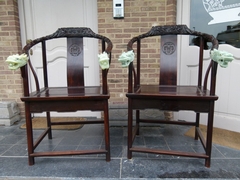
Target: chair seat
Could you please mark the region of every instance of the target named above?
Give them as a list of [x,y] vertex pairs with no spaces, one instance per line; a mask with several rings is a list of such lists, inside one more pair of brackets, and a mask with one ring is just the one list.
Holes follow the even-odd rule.
[[162,99],[172,99],[170,98],[178,99],[182,99],[182,98],[186,99],[186,98],[190,100],[193,99],[197,100],[197,99],[201,100],[206,99],[213,100],[217,100],[218,98],[218,96],[214,95],[210,95],[210,94],[209,90],[203,90],[196,86],[174,86],[156,85],[142,85],[137,88],[134,93],[127,93],[126,96],[130,98],[135,98],[133,97],[140,98],[151,98],[151,97],[155,99],[157,98]]
[[22,101],[44,101],[49,99],[54,100],[52,99],[61,100],[69,100],[76,99],[74,100],[81,99],[92,99],[90,98],[99,99],[109,99],[110,95],[108,94],[103,94],[102,91],[102,87],[100,86],[91,86],[87,87],[80,86],[76,87],[49,87],[40,89],[40,91],[36,91],[31,93],[30,96],[21,98]]

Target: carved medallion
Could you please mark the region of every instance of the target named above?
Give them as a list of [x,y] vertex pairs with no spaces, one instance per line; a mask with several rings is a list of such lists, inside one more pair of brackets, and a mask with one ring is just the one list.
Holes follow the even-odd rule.
[[175,44],[171,42],[167,42],[163,44],[165,45],[162,46],[162,50],[164,54],[169,55],[173,54],[175,52],[176,48]]
[[69,53],[73,56],[78,56],[82,51],[82,49],[76,44],[72,44],[74,45],[71,45],[69,49]]

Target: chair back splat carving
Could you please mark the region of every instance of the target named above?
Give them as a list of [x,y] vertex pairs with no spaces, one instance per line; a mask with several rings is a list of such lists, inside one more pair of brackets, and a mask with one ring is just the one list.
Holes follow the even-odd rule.
[[[21,74],[23,79],[24,91],[24,95],[21,99],[25,104],[25,111],[27,132],[29,165],[34,165],[34,158],[40,156],[59,156],[72,155],[95,154],[106,154],[106,161],[110,161],[110,148],[109,125],[108,100],[110,96],[108,88],[107,79],[108,69],[102,70],[102,83],[98,86],[87,86],[84,77],[85,73],[84,60],[84,39],[87,38],[96,39],[96,43],[98,46],[98,41],[101,41],[101,52],[106,52],[109,57],[109,64],[111,61],[112,42],[107,37],[94,33],[90,28],[81,27],[68,28],[60,28],[53,34],[30,41],[23,49],[23,53],[27,54],[29,58],[28,64],[21,68]],[[36,148],[40,143],[47,134],[49,139],[52,139],[52,132],[51,127],[55,125],[84,124],[100,124],[100,123],[104,124],[105,149],[82,150],[66,151],[34,152]],[[58,41],[61,43],[65,40],[61,47],[65,47],[66,56],[66,85],[60,87],[49,84],[50,80],[49,63],[51,60],[51,55],[47,47],[50,44],[60,38],[64,40]],[[51,122],[50,111],[61,112],[69,112],[84,111],[86,110],[103,112],[103,119],[99,120],[92,120],[67,122]],[[42,113],[42,111],[46,113],[47,128],[34,143],[33,134],[32,121],[33,113]],[[38,62],[42,62],[42,73],[36,72],[31,60],[33,51],[38,48],[41,47],[42,54],[38,57],[34,57]],[[35,82],[35,91],[30,91],[30,76]],[[57,82],[61,80],[59,77],[51,77],[51,81]],[[89,60],[99,64],[96,52],[96,58],[90,59]],[[55,68],[54,71],[59,73],[64,74],[61,70]]]
[[[136,152],[162,154],[193,157],[204,158],[206,167],[210,167],[212,140],[212,135],[214,108],[214,103],[218,98],[215,94],[215,89],[217,69],[217,63],[210,59],[206,72],[202,71],[204,70],[203,54],[207,52],[208,44],[211,44],[211,49],[218,49],[218,41],[211,35],[191,30],[185,25],[168,25],[166,26],[158,26],[152,27],[150,31],[133,38],[127,43],[127,50],[129,51],[133,50],[136,55],[136,62],[134,61],[129,65],[128,86],[128,92],[126,95],[128,99],[128,158],[132,158],[132,153]],[[206,153],[197,153],[156,149],[152,149],[148,147],[143,147],[133,146],[135,136],[139,134],[140,123],[160,123],[195,126],[195,140],[200,139]],[[179,61],[177,54],[178,47],[177,46],[177,40],[179,36],[188,36],[193,38],[194,45],[199,49],[199,53],[195,53],[195,55],[190,57],[193,60],[197,58],[198,65],[197,82],[193,85],[182,85],[178,82],[177,73]],[[176,112],[181,111],[192,111],[196,113],[196,119],[190,122],[186,121],[172,120],[171,121],[163,119],[158,120],[154,119],[142,119],[140,112],[145,109],[156,109],[164,111]],[[141,44],[142,41],[153,42],[151,46],[155,47],[155,41],[160,49],[159,75],[159,79],[158,83],[146,82],[144,73],[146,72],[146,66],[144,66],[148,61],[147,57],[148,57],[154,53],[145,49],[146,45]],[[199,128],[200,113],[207,114],[207,137],[205,140]],[[133,111],[136,111],[136,121],[133,125]],[[160,146],[163,144],[156,144],[156,146]],[[150,57],[156,57],[155,54]],[[209,90],[207,87],[209,84]],[[146,55],[148,52],[149,56]]]

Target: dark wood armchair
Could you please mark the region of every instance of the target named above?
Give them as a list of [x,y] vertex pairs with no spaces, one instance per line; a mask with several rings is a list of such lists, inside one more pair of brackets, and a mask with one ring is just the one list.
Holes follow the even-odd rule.
[[[218,49],[218,41],[211,35],[190,30],[186,25],[175,25],[171,26],[155,26],[148,32],[135,37],[130,40],[127,46],[128,51],[133,50],[136,56],[136,60],[129,65],[128,88],[128,92],[126,95],[128,99],[128,159],[132,158],[132,152],[150,153],[191,157],[204,158],[206,167],[210,167],[211,152],[212,144],[212,135],[214,111],[214,103],[219,98],[215,94],[215,88],[217,68],[217,63],[212,60],[211,59],[208,68],[204,74],[203,69],[203,54],[208,42],[212,45],[212,48]],[[178,151],[155,149],[144,147],[134,146],[133,144],[135,136],[139,134],[140,123],[160,123],[195,126],[195,139],[201,138],[200,139],[206,153],[183,152]],[[177,81],[178,69],[177,65],[179,60],[177,58],[177,36],[193,36],[197,43],[195,43],[199,48],[199,57],[198,54],[190,59],[198,58],[198,81],[193,85],[180,85]],[[160,51],[160,60],[159,79],[159,83],[151,84],[144,82],[144,77],[146,77],[143,72],[146,72],[146,64],[148,61],[145,54],[143,57],[142,51],[147,54],[146,46],[141,44],[142,41],[152,37],[157,37],[161,36],[161,45],[158,44]],[[194,122],[180,121],[177,120],[169,121],[163,119],[159,120],[142,119],[140,116],[140,111],[146,109],[158,109],[164,111],[192,111],[196,113],[196,118]],[[200,113],[207,113],[208,118],[207,123],[207,136],[205,140],[199,127]],[[136,112],[136,124],[133,124],[133,115],[134,109]],[[152,40],[148,40],[147,42],[152,42]],[[206,87],[210,84],[209,89]]]
[[[89,28],[82,27],[84,28],[60,28],[53,34],[30,41],[23,49],[23,52],[27,54],[29,58],[28,64],[21,68],[21,74],[23,79],[24,91],[24,95],[21,99],[25,105],[26,126],[27,134],[28,151],[29,165],[34,165],[34,157],[45,156],[59,156],[72,155],[95,154],[106,154],[106,161],[110,161],[110,149],[109,126],[108,100],[110,97],[107,82],[108,69],[102,70],[101,73],[102,78],[100,86],[86,86],[86,79],[84,79],[84,55],[85,49],[83,38],[97,39],[96,42],[97,46],[100,39],[101,43],[102,51],[108,54],[111,62],[111,56],[112,42],[106,37],[96,34]],[[98,124],[100,123],[104,124],[105,142],[105,148],[103,149],[71,151],[35,152],[36,148],[40,143],[47,134],[49,139],[52,139],[52,133],[51,126],[57,125],[78,124]],[[50,56],[46,47],[53,41],[61,38],[64,42],[65,53],[66,63],[66,73],[67,85],[59,87],[50,87],[49,82],[50,74],[48,66],[48,59]],[[50,111],[61,112],[72,112],[81,111],[83,110],[98,111],[103,112],[103,119],[68,122],[51,122]],[[33,113],[41,113],[46,112],[47,125],[48,125],[47,129],[41,134],[37,140],[33,139],[32,116]],[[42,72],[37,74],[31,61],[32,49],[37,46],[42,51],[37,59],[38,63],[42,63]],[[31,92],[30,77],[35,81],[35,91]],[[93,61],[98,64],[98,60],[96,60],[98,54],[96,52],[95,59],[87,59],[87,61]],[[43,82],[39,82],[38,74],[42,75]],[[57,82],[61,80],[57,75],[53,80]],[[65,73],[58,69],[55,69],[56,72]]]

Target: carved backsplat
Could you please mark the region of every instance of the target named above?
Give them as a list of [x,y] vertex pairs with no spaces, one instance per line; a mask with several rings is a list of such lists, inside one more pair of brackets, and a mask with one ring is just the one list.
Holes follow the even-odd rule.
[[161,37],[161,44],[160,63],[160,84],[163,85],[177,85],[177,36],[175,35],[166,35]]
[[84,86],[84,59],[83,42],[83,38],[68,38],[67,41],[67,78],[68,86]]

